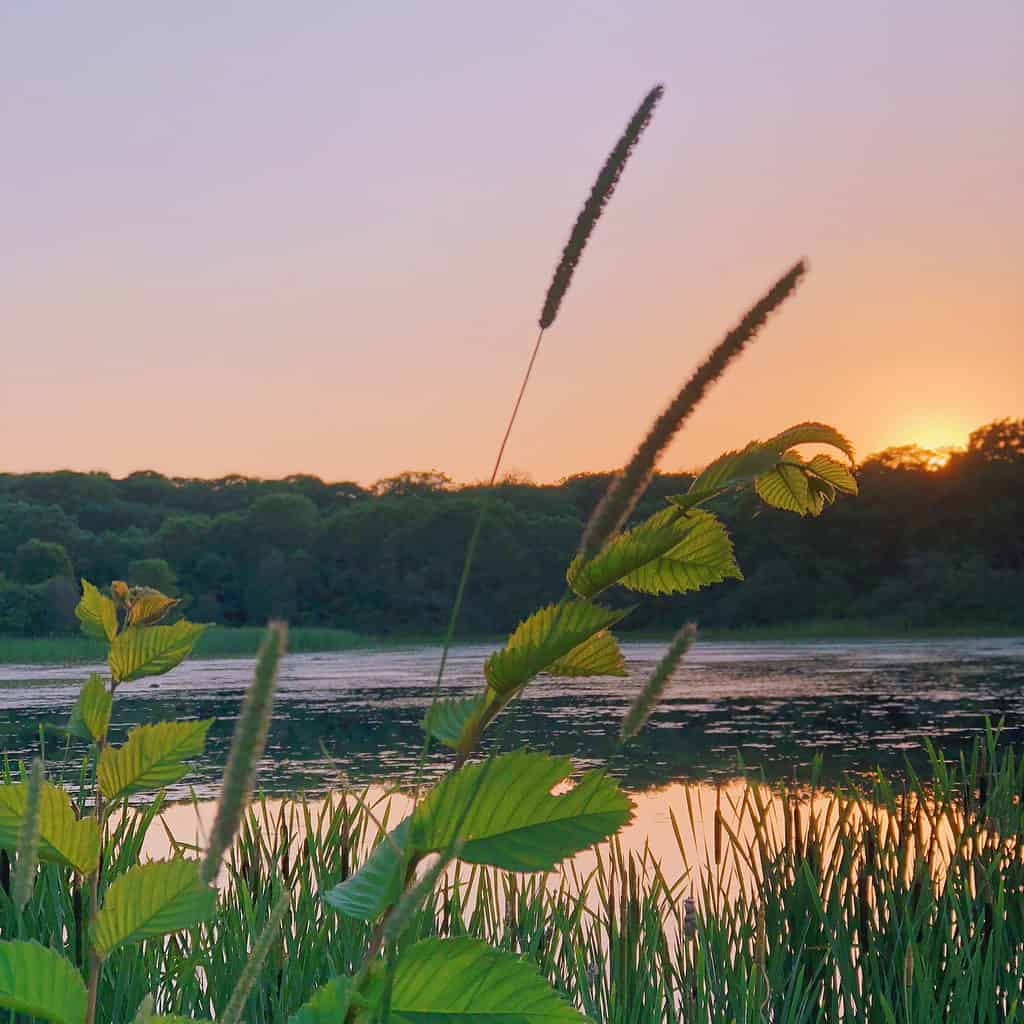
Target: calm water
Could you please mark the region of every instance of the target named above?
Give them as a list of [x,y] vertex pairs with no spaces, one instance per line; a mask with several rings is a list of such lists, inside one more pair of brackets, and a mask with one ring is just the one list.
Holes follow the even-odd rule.
[[[645,789],[679,781],[719,780],[736,776],[740,762],[773,778],[803,777],[815,752],[824,755],[826,778],[921,760],[920,740],[926,736],[952,753],[983,728],[985,717],[1004,720],[1009,739],[1024,741],[1024,640],[959,640],[827,643],[699,644],[645,732],[616,770],[630,788]],[[424,647],[399,651],[290,656],[285,663],[260,785],[269,792],[322,791],[342,783],[399,782],[411,779],[423,740],[418,724],[428,703],[440,650]],[[504,748],[525,744],[572,755],[582,767],[605,761],[626,706],[665,646],[656,643],[624,644],[631,679],[540,680],[508,710],[490,736]],[[115,701],[116,741],[130,725],[175,717],[215,717],[206,754],[191,778],[201,796],[211,792],[223,765],[233,722],[252,668],[251,660],[191,661],[164,678],[124,684]],[[65,723],[87,669],[0,665],[0,746],[11,756],[35,751],[41,724],[50,758],[63,757],[65,740],[45,727]],[[445,691],[466,694],[479,687],[486,646],[457,648],[449,663]],[[441,753],[432,766],[438,771],[447,760]],[[184,796],[188,786],[179,786],[169,795]]]

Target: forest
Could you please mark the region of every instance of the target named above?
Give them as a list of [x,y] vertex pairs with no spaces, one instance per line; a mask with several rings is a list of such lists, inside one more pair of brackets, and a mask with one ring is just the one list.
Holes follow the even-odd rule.
[[[106,474],[64,471],[0,475],[0,635],[40,636],[75,632],[80,577],[102,584],[117,578],[179,596],[189,619],[231,625],[260,625],[277,616],[297,625],[343,627],[373,636],[416,637],[439,632],[448,618],[466,547],[481,501],[487,501],[484,531],[461,617],[462,633],[483,636],[505,632],[535,607],[562,595],[566,563],[579,541],[582,526],[608,483],[609,474],[577,474],[549,486],[508,478],[495,487],[459,486],[434,470],[388,477],[369,487],[298,474],[277,481],[231,476],[213,480],[171,478],[146,470],[117,480]],[[730,528],[747,579],[658,601],[622,591],[617,600],[638,606],[627,622],[632,630],[667,631],[690,617],[711,628],[736,629],[816,622],[870,622],[882,630],[1024,628],[1024,420],[1003,419],[974,430],[965,449],[941,454],[913,446],[886,449],[858,466],[859,497],[841,499],[827,516],[807,521],[766,508],[749,491],[719,500],[717,510]],[[665,473],[657,476],[634,515],[645,517],[687,486],[693,474]]]

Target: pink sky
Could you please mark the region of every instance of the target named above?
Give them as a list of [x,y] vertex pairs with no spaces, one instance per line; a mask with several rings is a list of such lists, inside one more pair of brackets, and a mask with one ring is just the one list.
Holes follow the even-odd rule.
[[772,280],[801,255],[810,259],[810,278],[669,449],[663,468],[695,467],[719,452],[807,418],[834,422],[864,454],[895,443],[956,444],[983,421],[1024,414],[1022,243],[1024,236],[1024,15],[1018,2],[797,5],[659,3],[370,5],[354,10],[324,1],[301,5],[37,4],[0,11],[0,136],[3,140],[0,470],[101,469],[120,475],[145,467],[183,476],[308,474],[366,482],[407,469],[441,468],[460,481],[486,477],[535,334],[535,322],[551,270],[598,167],[644,91],[663,80],[667,93],[596,235],[542,353],[505,465],[540,480],[621,464],[652,417],[698,360]]

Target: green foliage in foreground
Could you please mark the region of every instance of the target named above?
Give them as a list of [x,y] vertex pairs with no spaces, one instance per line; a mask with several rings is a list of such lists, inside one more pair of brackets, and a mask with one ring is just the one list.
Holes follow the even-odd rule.
[[[546,874],[526,875],[473,865],[453,866],[409,923],[408,939],[476,939],[524,964],[522,984],[542,976],[569,1006],[579,1007],[595,1021],[639,1024],[783,1020],[803,1024],[846,1020],[936,1022],[1021,1020],[1024,915],[1019,889],[1024,883],[1024,812],[1015,796],[1024,789],[1024,760],[990,736],[958,760],[932,753],[930,775],[901,782],[880,777],[838,794],[813,789],[774,790],[755,781],[725,786],[720,803],[694,785],[670,809],[678,845],[672,874],[642,851],[629,852],[614,841],[598,850],[594,870],[582,872],[570,862]],[[388,819],[387,805],[369,805],[367,794],[352,793],[314,802],[256,802],[246,814],[216,906],[206,924],[114,952],[99,994],[104,1019],[129,1020],[147,992],[156,992],[185,1019],[209,1019],[225,1007],[251,948],[284,887],[291,894],[288,919],[259,976],[244,1017],[247,1024],[330,1022],[343,983],[326,984],[336,972],[355,973],[373,927],[325,907],[318,893],[354,876],[381,835],[377,822]],[[70,952],[74,946],[74,878],[67,870],[49,861],[37,877],[23,921],[41,941]],[[142,819],[115,828],[112,857],[122,864],[137,858]],[[14,926],[11,903],[0,894],[0,928],[6,936]],[[49,980],[60,957],[46,949]],[[204,963],[206,978],[196,977],[195,962]],[[933,845],[932,822],[943,825]]]
[[[551,793],[571,775],[570,761],[521,750],[467,763],[489,724],[538,675],[622,676],[625,665],[611,628],[629,613],[597,604],[594,598],[615,585],[652,593],[683,592],[739,574],[725,526],[700,505],[732,488],[755,485],[766,502],[816,515],[843,490],[855,492],[856,484],[836,469],[828,482],[819,462],[801,460],[790,442],[828,442],[848,453],[848,444],[830,428],[805,423],[784,435],[723,457],[666,508],[628,532],[611,531],[568,567],[569,595],[524,620],[484,665],[484,689],[469,700],[436,703],[424,719],[427,746],[433,736],[456,751],[452,769],[381,842],[359,871],[329,887],[319,878],[324,906],[356,921],[376,924],[357,960],[333,972],[319,992],[304,991],[300,1019],[358,1019],[382,1014],[400,1020],[456,1020],[479,1013],[495,1019],[566,1021],[583,1017],[513,955],[470,941],[410,943],[410,926],[451,860],[518,872],[552,871],[559,863],[614,836],[630,818],[633,804],[603,769],[583,776],[567,793]],[[75,614],[85,635],[106,646],[109,682],[95,674],[85,681],[65,732],[87,746],[77,804],[36,767],[31,780],[0,785],[0,843],[17,865],[12,937],[0,941],[0,963],[10,966],[0,1005],[63,1024],[92,1024],[146,1015],[149,996],[160,1011],[183,1012],[174,990],[180,973],[211,975],[207,956],[166,964],[127,1005],[118,997],[128,976],[122,961],[148,942],[173,951],[173,936],[212,924],[219,907],[213,884],[234,838],[265,741],[284,628],[272,625],[236,728],[218,810],[203,863],[178,850],[169,861],[139,862],[139,832],[124,831],[131,796],[156,791],[149,816],[160,806],[160,789],[186,776],[189,759],[201,755],[210,721],[154,723],[136,726],[117,749],[106,740],[119,687],[173,670],[190,652],[206,628],[183,619],[163,624],[179,601],[152,588],[112,582],[109,595],[84,579]],[[42,961],[22,911],[36,883],[37,858],[64,871],[56,890],[67,953],[44,993],[37,986],[36,972],[13,969]],[[279,946],[292,900],[287,877],[226,1003],[188,1008],[229,1022],[241,1020],[262,960]],[[816,487],[794,506],[793,473]],[[785,498],[773,491],[772,476],[785,471],[789,483]],[[652,689],[636,698],[648,711],[658,698]],[[417,878],[430,855],[441,857],[438,865]],[[117,834],[132,836],[133,846],[117,848]],[[116,983],[113,1006],[105,995],[110,979]],[[749,473],[750,452],[757,453],[757,473]],[[71,914],[63,898],[71,889]]]

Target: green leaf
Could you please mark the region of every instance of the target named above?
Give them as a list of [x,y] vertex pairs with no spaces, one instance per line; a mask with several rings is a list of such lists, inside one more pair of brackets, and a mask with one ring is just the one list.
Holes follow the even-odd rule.
[[102,677],[93,673],[83,685],[77,702],[71,714],[67,728],[74,735],[85,740],[97,742],[106,735],[110,720],[112,705],[112,697]]
[[813,457],[807,464],[807,470],[832,486],[835,490],[848,494],[855,495],[859,492],[857,482],[852,473],[846,466],[825,454],[820,454]]
[[755,486],[758,494],[768,505],[804,515],[814,510],[814,503],[811,498],[807,477],[801,464],[788,461],[781,463],[773,470],[758,478]]
[[562,658],[553,663],[545,670],[545,674],[557,677],[628,676],[623,655],[614,636],[606,631],[601,631],[579,645]]
[[621,581],[623,577],[665,554],[678,544],[686,534],[687,528],[678,509],[670,507],[660,511],[635,527],[614,538],[590,560],[584,563],[578,554],[567,569],[567,581],[574,592],[582,597],[591,598],[613,584]]
[[498,695],[513,693],[592,636],[612,625],[628,614],[629,609],[614,611],[602,608],[585,600],[570,600],[545,607],[524,620],[510,636],[505,648],[492,654],[486,661],[484,668],[488,682]]
[[742,574],[735,559],[732,542],[723,524],[711,513],[699,510],[689,510],[681,521],[685,529],[679,542],[663,556],[649,562],[623,578],[620,582],[625,587],[645,593],[664,594],[690,591],[731,578],[742,579]]
[[109,801],[119,796],[167,786],[181,779],[190,770],[184,761],[202,755],[206,735],[214,719],[180,722],[166,722],[136,727],[129,732],[126,743],[119,748],[106,747],[101,754],[97,775],[101,793]]
[[811,443],[829,445],[841,451],[852,460],[854,456],[854,450],[849,440],[834,428],[828,425],[814,422],[806,422],[787,429],[765,442],[765,446],[780,454],[797,445]]
[[[493,948],[483,941],[463,937],[451,939],[428,938],[416,943],[401,954],[396,965],[390,999],[390,1017],[397,1024],[437,1024],[462,1021],[471,1024],[582,1024],[587,1020],[553,989],[529,960]],[[369,994],[380,996],[385,979],[375,979]],[[311,1024],[320,1024],[314,1017]]]
[[197,639],[207,628],[207,624],[196,624],[182,620],[172,625],[148,627],[134,626],[127,629],[114,640],[109,651],[108,660],[113,677],[118,682],[131,681],[142,677],[164,674],[178,665],[191,651]]
[[349,995],[352,979],[347,977],[336,977],[316,991],[310,999],[294,1014],[289,1017],[289,1024],[336,1024],[343,1019],[342,1014],[349,1006]]
[[87,1007],[87,991],[81,976],[74,966],[57,952],[34,941],[0,941],[0,1007],[57,1024],[84,1024]]
[[107,891],[102,908],[97,915],[94,933],[94,948],[103,957],[119,946],[195,926],[211,917],[215,910],[216,898],[215,891],[200,879],[198,862],[178,858],[165,861],[155,861],[133,867],[114,881]]
[[130,588],[126,597],[127,610],[126,617],[126,625],[152,625],[158,622],[168,614],[170,610],[181,603],[180,599],[170,598],[153,588],[145,587]]
[[572,767],[569,758],[553,758],[546,754],[516,751],[482,764],[468,765],[450,774],[434,787],[413,813],[382,840],[354,876],[325,893],[326,903],[349,916],[366,921],[375,919],[402,894],[405,854],[421,856],[446,849],[457,839],[461,840],[460,859],[520,871],[546,870],[567,857],[609,837],[630,820],[633,803],[603,771],[586,773],[574,788],[555,797],[550,790],[568,777]]
[[547,870],[565,858],[609,837],[631,819],[632,802],[602,770],[588,773],[568,792],[555,796],[549,791],[570,776],[571,760],[522,750],[499,756],[492,761],[465,766],[443,778],[419,805],[413,817],[417,853],[445,850],[454,840],[461,840],[460,859],[517,871]]
[[75,609],[76,617],[80,620],[82,632],[91,637],[109,642],[113,641],[117,633],[117,610],[111,599],[102,594],[93,584],[83,578],[82,582],[83,594]]
[[[93,818],[78,820],[72,808],[70,798],[64,790],[50,783],[44,783],[41,791],[39,859],[67,865],[86,875],[95,869],[99,862],[99,831]],[[21,821],[25,811],[27,792],[27,782],[0,786],[0,848],[12,849],[16,848]]]
[[670,498],[672,502],[681,507],[690,508],[717,495],[727,488],[750,481],[774,467],[778,460],[778,451],[755,440],[741,450],[725,453],[707,466],[694,480],[686,494]]
[[486,697],[477,696],[472,698],[452,699],[440,699],[429,708],[422,723],[423,729],[440,742],[454,749],[459,749],[460,742],[466,731],[467,726],[486,705]]
[[401,895],[403,885],[402,870],[411,828],[411,818],[406,818],[380,841],[357,872],[349,878],[324,894],[325,901],[334,908],[351,917],[366,921],[375,919]]

